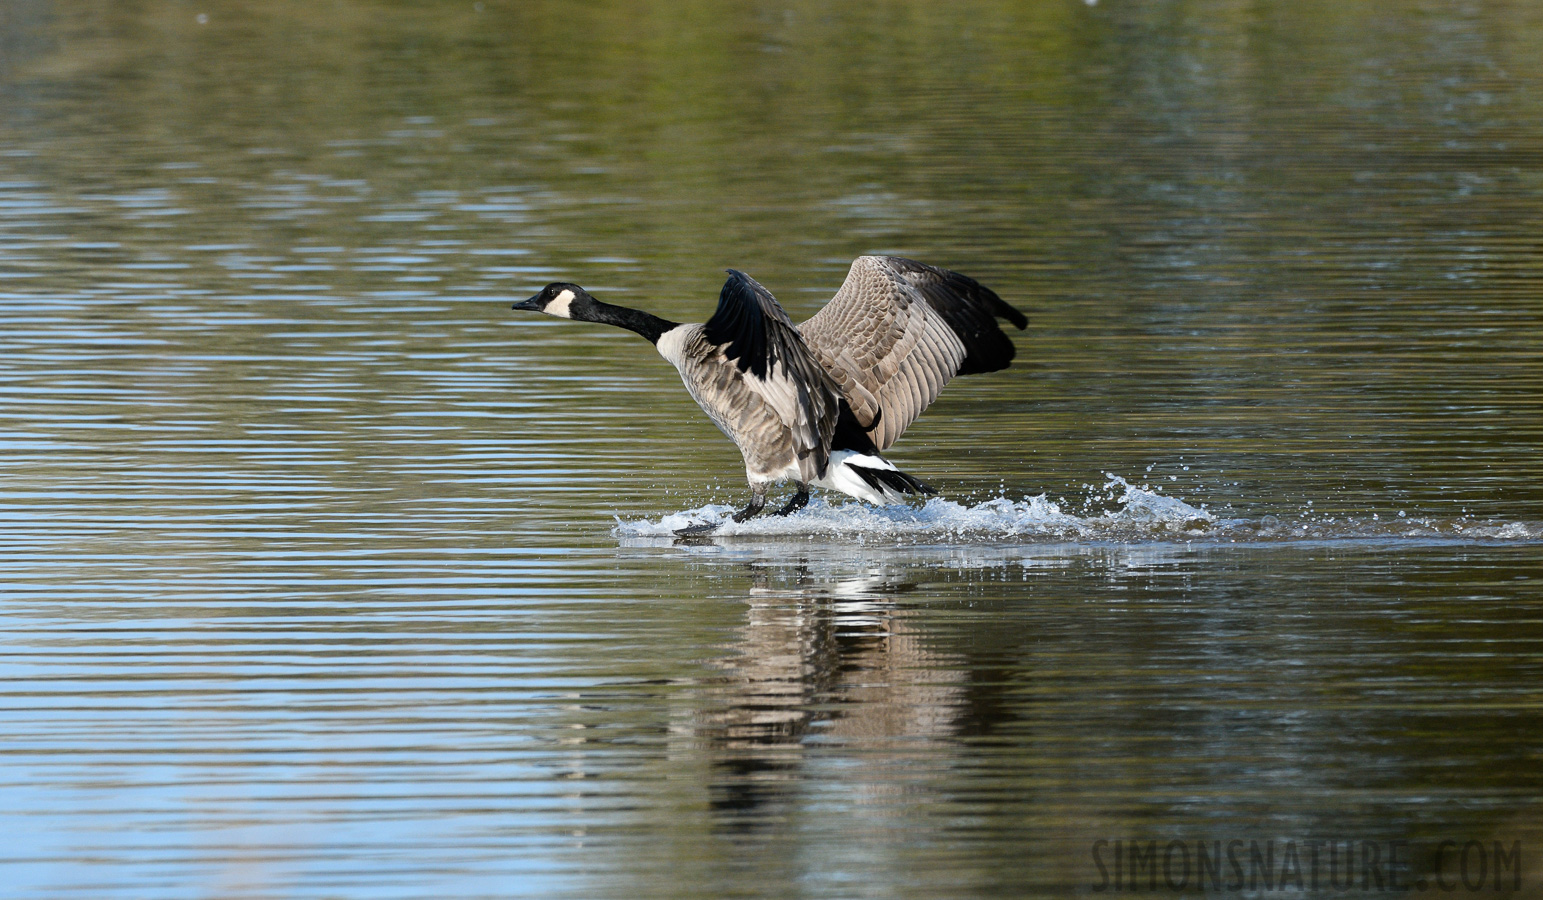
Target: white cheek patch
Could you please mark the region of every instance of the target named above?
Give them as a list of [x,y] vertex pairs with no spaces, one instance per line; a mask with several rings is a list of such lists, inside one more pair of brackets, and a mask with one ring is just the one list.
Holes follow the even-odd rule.
[[543,310],[546,314],[563,318],[571,318],[570,311],[570,305],[575,296],[572,290],[564,289],[559,295],[546,305]]

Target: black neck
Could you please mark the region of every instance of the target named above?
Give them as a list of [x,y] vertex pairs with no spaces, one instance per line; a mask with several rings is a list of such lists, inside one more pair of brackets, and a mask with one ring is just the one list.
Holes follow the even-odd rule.
[[679,324],[642,311],[596,301],[586,317],[596,322],[618,326],[638,333],[650,342],[656,344],[662,334],[674,328]]

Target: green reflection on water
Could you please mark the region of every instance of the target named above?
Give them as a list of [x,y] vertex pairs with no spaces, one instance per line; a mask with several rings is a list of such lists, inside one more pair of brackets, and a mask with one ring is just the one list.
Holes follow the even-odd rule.
[[[396,310],[429,299],[489,300],[453,314],[496,322],[482,348],[662,394],[674,417],[693,419],[670,374],[619,335],[551,334],[500,318],[492,303],[558,277],[683,320],[706,316],[725,265],[749,269],[801,316],[818,307],[858,252],[898,251],[970,271],[1034,314],[1019,370],[953,390],[896,453],[951,490],[1069,491],[1109,470],[1207,471],[1179,481],[1193,499],[1257,508],[1416,511],[1537,519],[1540,307],[1536,282],[1538,99],[1523,87],[1537,71],[1537,11],[1519,2],[1463,14],[1417,4],[1402,11],[1179,3],[1115,10],[1057,3],[826,10],[820,6],[468,4],[346,5],[19,6],[4,95],[9,175],[49,207],[11,221],[8,263],[27,292],[94,292],[86,316],[121,292],[132,316],[154,315],[175,294],[190,319],[240,304],[283,311],[299,329],[346,348],[351,334],[336,321],[355,296],[404,331],[424,321]],[[198,333],[199,346],[251,347],[254,333],[239,322]],[[680,432],[707,443],[710,429],[640,421],[634,434],[651,442]],[[1012,421],[1010,450],[971,439]],[[732,483],[733,450],[703,450]],[[462,330],[434,350],[479,349]]]

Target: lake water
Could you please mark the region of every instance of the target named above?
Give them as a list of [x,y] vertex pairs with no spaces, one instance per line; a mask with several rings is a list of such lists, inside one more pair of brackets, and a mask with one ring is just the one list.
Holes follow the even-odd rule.
[[[99,3],[9,0],[0,11],[0,871],[8,898],[1007,897],[1103,892],[1115,845],[1371,846],[1407,852],[1388,878],[1432,875],[1444,840],[1521,849],[1520,890],[1537,892],[1543,832],[1543,6],[1527,0],[1366,4],[1209,0],[893,3],[871,8],[805,3]],[[862,253],[899,253],[972,274],[1031,316],[1013,368],[955,382],[889,455],[942,492],[924,506],[876,510],[821,496],[804,513],[681,544],[670,531],[746,501],[741,462],[649,347],[627,332],[508,311],[552,279],[685,322],[710,315],[727,266],[749,271],[801,319],[819,307]]]

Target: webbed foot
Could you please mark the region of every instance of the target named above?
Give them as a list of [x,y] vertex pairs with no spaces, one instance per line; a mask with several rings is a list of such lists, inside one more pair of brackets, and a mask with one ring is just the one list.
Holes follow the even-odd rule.
[[698,536],[710,534],[720,527],[721,523],[703,523],[695,525],[689,526],[677,529],[674,532],[677,536],[686,537]]
[[[748,505],[731,516],[733,522],[742,522],[757,515],[764,509],[766,501],[764,485],[754,489],[752,499]],[[720,527],[724,523],[703,523],[674,530],[676,535],[686,537],[710,534]]]

